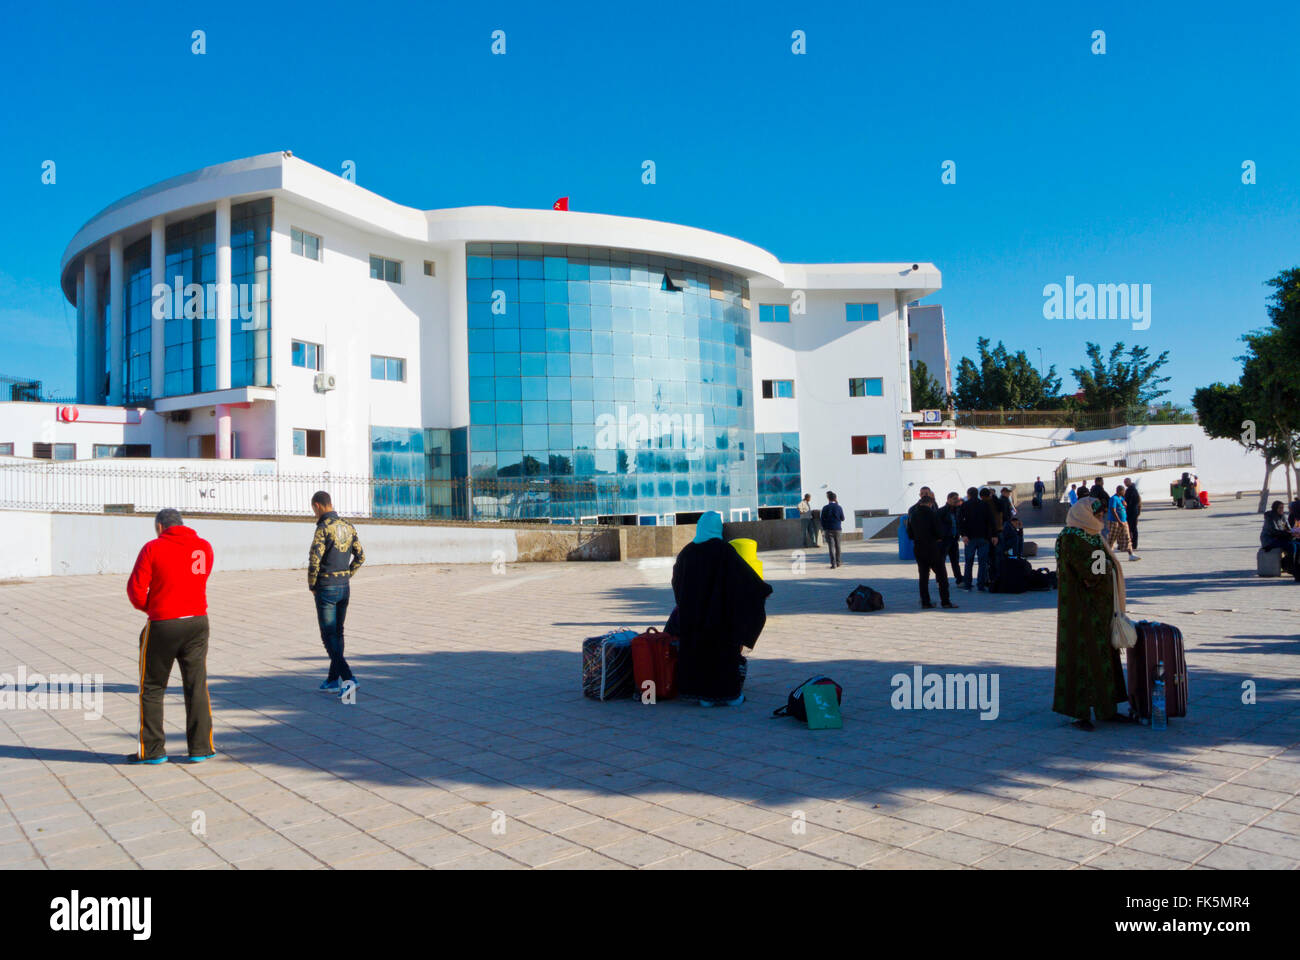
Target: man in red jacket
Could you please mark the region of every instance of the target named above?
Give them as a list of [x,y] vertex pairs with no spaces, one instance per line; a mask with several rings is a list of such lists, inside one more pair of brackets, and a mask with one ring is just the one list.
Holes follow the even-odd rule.
[[174,662],[179,660],[186,708],[189,761],[198,762],[215,757],[210,700],[206,680],[206,661],[209,633],[205,587],[213,564],[212,546],[183,524],[179,511],[170,508],[159,511],[154,521],[157,538],[146,543],[139,554],[126,588],[131,604],[149,616],[140,638],[139,744],[136,752],[126,758],[131,763],[158,764],[167,762],[163,724],[163,701]]

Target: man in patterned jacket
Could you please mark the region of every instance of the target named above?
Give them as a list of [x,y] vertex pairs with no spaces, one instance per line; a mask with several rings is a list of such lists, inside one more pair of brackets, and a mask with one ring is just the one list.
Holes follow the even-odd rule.
[[319,490],[312,496],[311,503],[317,522],[309,553],[308,585],[314,596],[322,642],[330,659],[329,675],[318,689],[339,693],[341,700],[357,688],[357,683],[344,656],[344,624],[350,596],[350,577],[364,562],[365,556],[354,527],[335,513],[329,493]]

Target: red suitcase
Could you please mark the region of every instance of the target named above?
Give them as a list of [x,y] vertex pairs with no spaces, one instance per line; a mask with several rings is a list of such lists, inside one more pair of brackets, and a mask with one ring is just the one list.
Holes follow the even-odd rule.
[[1127,651],[1127,688],[1132,712],[1144,720],[1151,717],[1151,702],[1158,664],[1163,661],[1167,717],[1186,717],[1188,698],[1188,683],[1183,640],[1180,630],[1172,625],[1151,621],[1139,621],[1137,625],[1138,643]]
[[647,689],[645,681],[653,681],[654,700],[669,700],[677,697],[676,674],[678,649],[677,638],[651,627],[646,632],[634,638],[631,643],[635,689],[634,696],[643,697]]

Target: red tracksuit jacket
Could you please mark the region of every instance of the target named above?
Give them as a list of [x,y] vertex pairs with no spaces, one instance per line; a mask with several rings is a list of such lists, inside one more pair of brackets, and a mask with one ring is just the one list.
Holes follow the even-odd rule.
[[151,621],[166,620],[207,614],[206,585],[213,563],[213,551],[211,545],[188,526],[178,525],[167,528],[157,538],[146,543],[140,552],[127,585],[127,595],[133,606],[147,613]]

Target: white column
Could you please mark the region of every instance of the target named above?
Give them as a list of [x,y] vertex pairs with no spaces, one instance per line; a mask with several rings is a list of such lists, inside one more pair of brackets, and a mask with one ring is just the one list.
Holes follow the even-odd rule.
[[83,272],[78,272],[75,281],[75,294],[77,317],[77,342],[76,401],[81,403],[86,401],[87,341],[84,276]]
[[120,233],[110,237],[110,267],[108,296],[109,300],[110,322],[108,351],[110,372],[108,404],[119,405],[124,401],[124,306],[123,301],[124,273],[123,242]]
[[94,253],[87,252],[83,258],[83,279],[86,319],[86,390],[84,402],[96,405],[101,402],[103,382],[102,337],[102,321],[99,306],[97,272]]
[[[447,257],[446,280],[448,287],[448,318],[449,340],[447,357],[450,392],[450,421],[447,426],[455,428],[469,425],[469,391],[466,268],[466,248],[462,242],[450,246]],[[422,371],[422,375],[428,375],[428,371]]]
[[216,277],[217,306],[215,349],[216,379],[215,386],[218,390],[229,389],[231,384],[231,201],[226,198],[216,202],[215,219]]
[[165,218],[160,216],[153,219],[151,229],[151,305],[151,397],[158,398],[164,396],[165,372],[165,319],[160,317],[155,298],[161,293],[156,289],[160,284],[166,286],[169,305],[175,302],[166,276],[165,231]]

